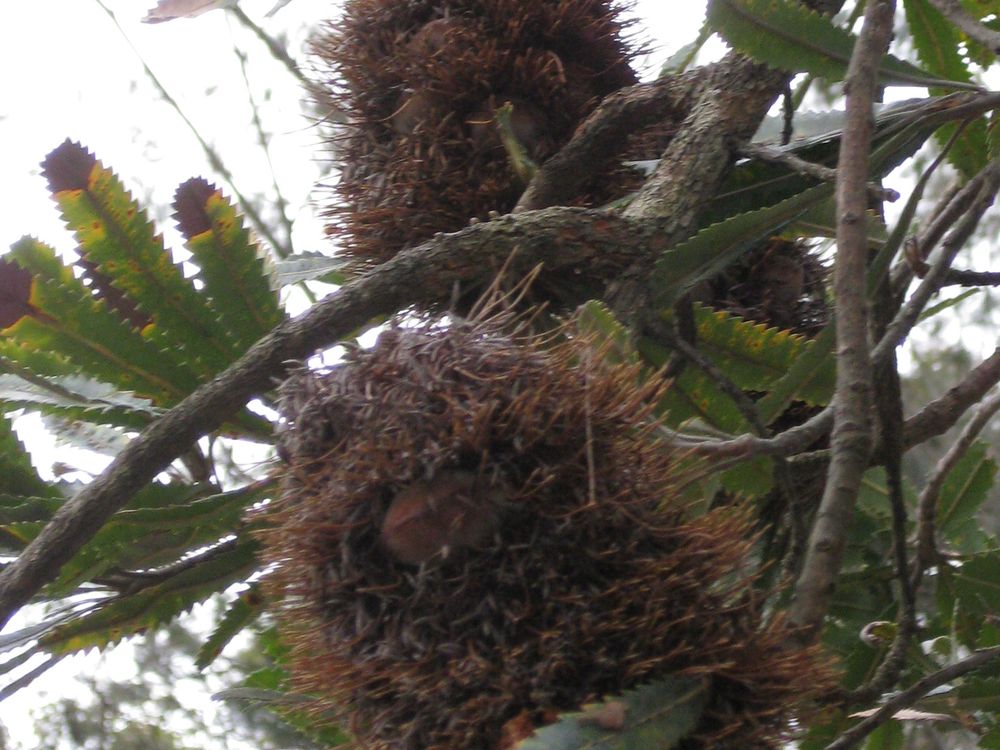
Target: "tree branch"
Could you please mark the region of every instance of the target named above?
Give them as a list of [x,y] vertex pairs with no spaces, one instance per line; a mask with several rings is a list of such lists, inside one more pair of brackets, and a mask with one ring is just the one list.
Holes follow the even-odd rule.
[[932,437],[943,433],[950,429],[968,409],[979,402],[990,389],[1000,382],[1000,346],[993,354],[968,373],[962,381],[948,390],[943,396],[928,404],[919,412],[904,422],[904,443],[907,448],[920,444]]
[[955,679],[984,666],[1000,656],[1000,646],[974,652],[971,656],[924,677],[886,702],[878,711],[843,733],[833,742],[827,746],[824,750],[846,750],[855,746],[873,731],[887,721],[900,710],[911,706],[935,688],[948,683]]
[[[758,144],[745,144],[738,149],[738,153],[746,157],[763,161],[782,164],[795,173],[810,177],[827,182],[835,182],[837,173],[835,169],[823,165],[808,161],[780,148]],[[869,183],[868,187],[869,195],[874,201],[896,202],[901,195],[896,191],[876,183]]]
[[871,442],[870,406],[872,386],[868,339],[866,284],[867,246],[866,216],[869,155],[874,124],[872,104],[878,92],[877,71],[891,36],[895,3],[891,0],[872,0],[866,7],[864,23],[850,61],[846,81],[846,120],[837,169],[837,250],[834,285],[837,308],[836,320],[838,351],[837,383],[834,399],[834,425],[831,438],[831,461],[824,493],[809,540],[802,571],[796,582],[790,620],[801,629],[800,639],[808,643],[818,637],[839,574],[848,531],[862,476],[868,465]]
[[545,162],[535,175],[514,208],[515,213],[561,204],[578,195],[582,185],[623,150],[631,136],[651,125],[665,120],[678,121],[686,114],[701,91],[701,86],[715,66],[706,66],[687,73],[629,87],[616,92],[605,98],[598,107],[578,128],[571,139],[560,151]]
[[342,288],[298,318],[283,322],[214,380],[203,385],[131,441],[102,474],[62,506],[18,558],[0,572],[0,626],[48,582],[56,577],[60,568],[100,529],[107,519],[199,437],[215,429],[257,394],[266,391],[298,361],[320,348],[331,345],[377,316],[389,315],[413,305],[424,307],[443,304],[451,297],[455,284],[483,284],[517,250],[511,273],[517,276],[542,261],[547,271],[564,279],[578,273],[609,279],[639,256],[656,255],[666,249],[660,221],[639,222],[603,211],[567,208],[553,208],[481,223],[453,234],[443,235],[403,253]]

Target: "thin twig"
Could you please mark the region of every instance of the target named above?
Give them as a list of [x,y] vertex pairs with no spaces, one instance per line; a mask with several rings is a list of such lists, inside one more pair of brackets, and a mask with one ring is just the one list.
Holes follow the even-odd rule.
[[886,702],[878,711],[843,733],[833,742],[826,746],[825,750],[847,750],[855,746],[868,735],[895,715],[900,710],[911,706],[934,689],[950,682],[955,679],[985,666],[1000,656],[1000,646],[974,652],[971,656],[924,677],[905,690],[897,694]]
[[951,428],[966,411],[980,401],[988,391],[1000,382],[1000,346],[993,354],[974,368],[959,383],[952,387],[942,396],[926,405],[904,423],[904,439],[907,448],[917,445],[936,435],[942,434]]
[[940,288],[948,286],[978,287],[979,286],[1000,286],[1000,272],[979,272],[971,270],[948,269],[939,285]]
[[[836,170],[826,166],[805,160],[786,150],[770,146],[758,144],[745,144],[738,149],[738,153],[745,157],[784,165],[794,172],[805,176],[812,177],[825,182],[836,182]],[[895,202],[900,196],[899,192],[875,183],[868,183],[868,196],[877,201]]]
[[293,229],[292,222],[288,216],[288,203],[284,196],[277,178],[272,159],[269,138],[264,128],[260,115],[260,110],[250,82],[247,66],[247,54],[234,45],[234,51],[239,62],[241,73],[251,110],[252,121],[257,140],[267,164],[272,184],[275,191],[275,206],[280,221],[285,230],[286,244],[274,247],[276,255],[281,258],[286,258],[294,253],[293,240]]
[[982,180],[972,202],[947,237],[942,241],[940,250],[933,264],[919,285],[887,328],[884,336],[872,352],[872,358],[876,363],[887,356],[903,341],[917,321],[932,295],[938,291],[948,269],[959,251],[972,236],[987,209],[993,204],[997,191],[1000,187],[1000,161],[991,161],[980,173]]
[[252,202],[248,200],[236,186],[234,177],[226,166],[218,152],[204,139],[200,132],[185,114],[180,106],[167,90],[152,70],[120,24],[115,14],[100,0],[94,0],[109,17],[125,41],[133,51],[142,66],[145,73],[163,99],[176,113],[186,125],[200,145],[211,167],[223,178],[257,233],[275,249],[280,245],[267,224],[263,221]]
[[914,251],[901,261],[892,271],[893,293],[902,293],[913,277],[913,267],[915,262],[923,263],[941,239],[970,208],[974,203],[986,178],[985,171],[982,170],[958,190],[948,193],[938,202],[932,211],[932,218],[927,226],[912,242],[915,246]]

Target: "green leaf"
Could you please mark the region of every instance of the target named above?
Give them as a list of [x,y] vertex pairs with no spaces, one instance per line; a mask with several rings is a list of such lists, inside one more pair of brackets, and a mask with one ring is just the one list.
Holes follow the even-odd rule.
[[[877,114],[870,169],[873,180],[884,176],[914,154],[935,130],[957,117],[950,112],[964,101],[953,95],[900,102],[886,106]],[[734,167],[720,190],[708,205],[703,220],[705,225],[718,222],[738,213],[759,209],[796,195],[817,184],[817,180],[802,175],[779,163],[762,163],[755,160],[747,160]],[[831,131],[796,141],[782,150],[814,163],[832,167],[836,165],[842,133],[842,124]]]
[[982,441],[976,441],[948,474],[942,486],[938,501],[937,524],[939,535],[955,549],[963,553],[980,552],[994,546],[991,539],[982,529],[976,515],[984,502],[988,499],[997,471],[997,463],[988,454],[988,445]]
[[[856,39],[855,35],[832,24],[830,20],[798,3],[785,0],[710,0],[708,7],[708,23],[736,49],[774,67],[792,72],[807,72],[831,81],[844,80]],[[964,81],[943,80],[891,55],[886,55],[880,63],[880,82],[885,85],[926,86],[934,85],[978,89]]]
[[234,358],[233,350],[205,297],[197,292],[192,281],[183,277],[180,266],[175,264],[140,205],[131,196],[114,173],[105,167],[81,145],[67,140],[47,156],[43,164],[43,171],[66,223],[76,236],[84,259],[91,262],[129,301],[153,319],[143,333],[176,358],[182,354],[203,377],[225,368]]
[[982,293],[983,289],[973,288],[965,291],[950,298],[924,309],[918,319],[920,321],[926,320],[943,311],[951,308],[959,304],[969,297]]
[[657,292],[653,303],[660,307],[668,308],[700,281],[715,276],[750,247],[769,237],[813,206],[824,200],[832,194],[833,187],[823,183],[772,206],[734,216],[700,231],[690,239],[663,253],[655,267],[651,281]]
[[229,642],[248,625],[256,620],[263,607],[263,598],[261,594],[259,584],[253,583],[245,591],[241,592],[229,606],[213,632],[199,650],[195,663],[196,667],[200,670],[207,668],[221,653]]
[[956,631],[961,638],[964,645],[971,647],[979,646],[976,642],[982,623],[996,614],[996,602],[1000,600],[1000,552],[994,551],[973,556],[944,574],[939,573],[939,577],[945,580],[945,586],[939,586],[947,603],[948,594],[957,600]]
[[80,551],[61,569],[59,577],[50,587],[50,593],[67,593],[100,572],[112,568],[139,570],[173,564],[194,551],[235,533],[247,509],[267,495],[262,485],[253,485],[229,492],[210,494],[202,486],[152,484],[143,489],[126,508],[115,514]]
[[0,401],[11,407],[21,407],[70,418],[84,419],[88,421],[134,428],[142,428],[161,413],[149,400],[136,397],[111,385],[78,375],[51,378],[37,377],[30,383],[17,375],[0,375]]
[[[904,0],[906,18],[918,56],[926,68],[934,74],[948,79],[972,83],[972,77],[959,46],[962,36],[957,28],[949,21],[927,0]],[[980,171],[988,161],[986,121],[980,116],[968,124],[948,154],[949,161],[968,179]],[[947,143],[956,130],[957,125],[949,124],[937,130],[936,137],[940,144]],[[939,88],[931,93],[942,93]]]
[[96,647],[102,649],[127,637],[160,627],[232,584],[247,578],[256,567],[256,544],[247,540],[204,553],[203,559],[158,583],[131,594],[115,597],[99,604],[97,608],[51,630],[39,639],[38,649],[56,655],[62,655]]
[[827,324],[791,366],[782,378],[776,382],[769,393],[757,403],[757,407],[760,415],[765,424],[770,424],[788,408],[794,400],[800,400],[813,405],[825,405],[832,396],[835,387],[836,363],[833,353],[835,344],[836,332],[833,324]]
[[218,189],[203,179],[197,178],[186,182],[178,188],[174,199],[175,219],[200,270],[197,276],[204,284],[203,293],[232,344],[230,354],[234,359],[284,319],[277,294],[272,288],[261,251],[251,237],[234,206],[226,200]]
[[746,320],[723,311],[718,311],[698,304],[695,308],[695,321],[699,351],[710,358],[736,385],[745,390],[764,390],[783,375],[809,346],[809,340],[798,334]]
[[58,494],[50,485],[40,478],[33,466],[30,456],[14,432],[10,420],[0,415],[0,493],[7,495],[52,497]]
[[515,746],[516,750],[629,750],[633,748],[655,748],[659,750],[670,750],[691,733],[700,721],[708,696],[708,681],[703,678],[668,677],[628,692],[619,698],[611,698],[590,706],[585,706],[583,711],[564,715],[555,723],[541,729]]
[[599,345],[606,347],[606,356],[612,363],[624,363],[635,364],[639,359],[638,353],[631,344],[628,331],[617,319],[607,306],[600,301],[592,300],[582,305],[578,312],[577,321],[582,333],[595,336]]
[[[23,238],[13,246],[8,256],[33,275],[29,302],[32,312],[4,330],[4,334],[19,342],[25,351],[36,349],[58,352],[93,377],[150,399],[159,405],[173,404],[196,386],[198,379],[188,370],[180,367],[153,341],[142,336],[108,308],[104,301],[95,298],[70,269],[62,265],[51,248],[32,238]],[[4,353],[9,356],[17,354],[18,349],[7,347]]]

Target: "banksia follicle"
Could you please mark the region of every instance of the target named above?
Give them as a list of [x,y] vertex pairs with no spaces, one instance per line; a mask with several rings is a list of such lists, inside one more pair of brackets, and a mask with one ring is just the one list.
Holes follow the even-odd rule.
[[314,43],[316,55],[328,77],[321,85],[349,117],[334,143],[334,161],[340,173],[335,200],[327,215],[345,253],[361,262],[380,262],[440,231],[454,231],[465,226],[472,217],[485,218],[490,211],[507,212],[525,187],[511,167],[497,130],[494,111],[508,102],[512,105],[510,130],[534,162],[541,162],[559,148],[605,95],[637,80],[628,62],[633,53],[622,37],[622,7],[614,0],[346,0],[343,12]]
[[746,568],[751,539],[747,514],[728,509],[697,515],[677,497],[678,461],[655,437],[649,404],[655,402],[656,386],[640,385],[636,368],[607,365],[577,336],[556,344],[515,338],[491,323],[454,320],[447,326],[392,327],[368,350],[353,350],[342,364],[324,373],[302,373],[284,386],[286,472],[281,495],[267,511],[264,547],[268,590],[291,647],[295,686],[316,699],[316,710],[337,715],[368,750],[499,750],[562,711],[673,673],[709,675],[712,700],[690,747],[778,747],[797,708],[828,684],[814,654],[786,648],[787,632],[778,621],[764,622]]

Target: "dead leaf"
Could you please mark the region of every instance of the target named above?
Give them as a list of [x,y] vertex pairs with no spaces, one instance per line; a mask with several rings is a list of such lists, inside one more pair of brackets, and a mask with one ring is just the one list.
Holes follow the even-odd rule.
[[609,701],[602,703],[585,706],[583,713],[579,720],[581,723],[594,725],[601,729],[612,731],[621,731],[625,726],[627,705],[621,701]]
[[159,0],[156,7],[148,11],[147,16],[141,20],[146,23],[159,23],[179,18],[186,18],[193,17],[214,9],[235,6],[239,0]]

